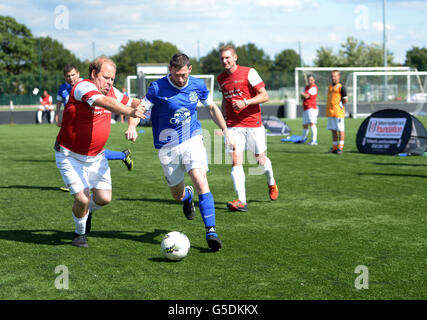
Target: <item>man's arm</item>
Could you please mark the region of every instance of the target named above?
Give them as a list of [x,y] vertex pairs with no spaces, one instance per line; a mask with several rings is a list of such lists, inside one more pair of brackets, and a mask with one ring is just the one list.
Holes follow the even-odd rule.
[[[125,133],[125,138],[128,140],[135,142],[138,136],[136,129],[140,121],[140,119],[139,118],[129,117],[128,120],[128,128],[126,132]],[[148,110],[152,108],[152,104],[146,99],[145,98],[141,100],[137,99],[133,99],[131,104],[131,108],[142,107],[144,111],[144,113]],[[142,119],[145,119],[145,115],[144,118]]]
[[226,141],[225,143],[229,146],[231,150],[235,150],[235,145],[234,141],[231,140],[228,134],[228,132],[225,120],[221,111],[218,106],[214,103],[211,103],[208,107],[207,105],[208,112],[210,116],[212,119],[222,131],[225,137]]
[[59,116],[62,104],[62,102],[61,101],[57,101],[56,105],[56,109],[55,120],[58,127],[61,127],[62,123],[62,118],[61,116],[61,120]]
[[100,96],[94,101],[93,106],[98,106],[106,109],[114,113],[121,114],[122,114],[129,117],[134,117],[145,119],[145,115],[144,114],[145,110],[142,106],[138,106],[134,108],[125,106],[114,98],[106,96]]
[[232,105],[234,109],[239,110],[243,109],[249,105],[256,104],[261,104],[269,101],[269,96],[265,87],[262,87],[257,90],[257,95],[250,99],[240,100],[233,100],[233,101]]

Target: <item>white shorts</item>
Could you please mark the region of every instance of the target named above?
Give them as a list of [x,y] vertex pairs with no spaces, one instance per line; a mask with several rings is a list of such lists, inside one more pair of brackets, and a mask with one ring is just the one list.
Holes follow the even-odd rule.
[[[61,147],[59,152],[55,151],[56,159],[56,164],[60,172],[66,186],[69,188],[72,195],[77,193],[87,188],[92,189],[112,189],[111,175],[108,161],[105,157],[103,152],[94,157],[90,157],[79,155]],[[89,162],[84,160],[89,158]]]
[[311,108],[304,111],[303,112],[302,121],[303,125],[307,125],[311,123],[316,124],[317,122],[318,113],[318,109],[315,109]]
[[344,132],[344,118],[342,118],[328,117],[327,128],[327,130],[340,131]]
[[158,156],[163,169],[166,180],[169,187],[176,186],[184,180],[184,174],[192,169],[199,168],[208,171],[208,166],[207,153],[203,141],[202,135],[197,135],[185,141],[181,144],[169,147],[165,146],[160,149],[158,153]]
[[38,109],[42,111],[52,111],[54,110],[54,106],[52,105],[47,106],[41,105],[39,105]]
[[[234,141],[236,145],[236,151],[241,152],[247,149],[251,151],[255,154],[260,154],[266,151],[267,147],[266,142],[266,133],[264,125],[259,127],[252,128],[244,127],[234,127],[228,128],[229,135]],[[228,152],[232,151],[227,148],[226,149],[227,153]]]

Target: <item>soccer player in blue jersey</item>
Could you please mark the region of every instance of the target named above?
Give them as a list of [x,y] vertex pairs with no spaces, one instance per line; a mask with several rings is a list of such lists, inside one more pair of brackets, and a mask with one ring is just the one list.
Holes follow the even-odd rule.
[[[174,199],[182,202],[184,213],[187,219],[192,220],[195,212],[193,200],[194,196],[193,187],[184,185],[184,173],[187,172],[190,176],[198,194],[200,212],[206,229],[206,240],[211,251],[217,251],[223,246],[216,232],[215,211],[214,199],[210,191],[206,174],[208,169],[207,162],[207,154],[203,142],[201,125],[197,118],[197,105],[199,101],[208,108],[208,112],[212,119],[223,131],[227,145],[234,150],[234,143],[230,140],[225,122],[222,113],[209,96],[209,92],[203,80],[189,76],[192,69],[188,56],[180,53],[174,55],[170,61],[168,75],[152,83],[141,103],[147,110],[151,110],[152,128],[155,148],[159,150],[158,154],[168,186]],[[136,127],[140,119],[131,119],[126,135],[127,140],[135,141],[137,137]]]
[[[61,106],[64,105],[64,109],[67,104],[72,87],[79,81],[81,80],[79,71],[77,67],[73,64],[69,64],[65,66],[63,71],[66,82],[61,85],[59,89],[57,94],[56,115],[56,122],[58,127],[61,127],[62,121],[60,116]],[[107,160],[122,160],[130,172],[133,167],[133,161],[130,150],[126,148],[123,152],[105,149],[104,153]],[[64,191],[68,191],[68,189],[64,187],[59,188]]]

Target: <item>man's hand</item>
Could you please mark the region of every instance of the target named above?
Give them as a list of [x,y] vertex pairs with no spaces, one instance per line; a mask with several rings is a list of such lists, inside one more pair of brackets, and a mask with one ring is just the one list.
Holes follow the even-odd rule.
[[129,116],[136,118],[144,119],[147,117],[143,114],[146,112],[146,108],[142,105],[141,104],[134,108],[133,107]]
[[229,135],[227,130],[226,132],[224,132],[225,139],[225,143],[226,149],[227,149],[234,152],[236,149],[236,144],[234,140],[229,136]]
[[136,129],[137,128],[133,126],[129,126],[126,132],[125,133],[125,138],[130,141],[135,142],[138,136]]
[[232,100],[232,106],[234,110],[239,111],[243,109],[247,106],[244,100]]

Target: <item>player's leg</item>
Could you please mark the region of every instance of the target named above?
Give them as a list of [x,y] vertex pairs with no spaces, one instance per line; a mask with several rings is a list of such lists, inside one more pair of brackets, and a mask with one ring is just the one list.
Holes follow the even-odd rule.
[[199,204],[199,208],[204,224],[206,232],[206,241],[211,251],[217,251],[222,247],[222,243],[216,232],[215,213],[215,205],[213,196],[209,188],[206,173],[208,170],[208,162],[206,150],[203,143],[203,139],[201,135],[196,135],[187,142],[182,154],[182,162],[191,178],[194,186],[198,194]]
[[310,128],[312,139],[309,145],[317,145],[317,123],[318,109],[309,109],[309,115],[308,124],[310,127]]
[[236,148],[234,151],[230,150],[225,150],[229,153],[232,162],[231,175],[235,191],[237,195],[237,199],[227,203],[227,207],[228,207],[230,211],[248,211],[246,200],[245,179],[245,174],[243,166],[243,162],[244,152],[246,144],[246,136],[243,128],[229,128],[229,133],[232,137],[236,144]]
[[344,118],[337,118],[337,131],[338,147],[337,152],[338,154],[342,154],[343,153],[344,143],[345,134],[344,131]]
[[302,137],[302,142],[305,142],[307,140],[309,132],[308,127],[308,126],[306,123],[304,126],[303,124]]
[[269,196],[271,200],[277,200],[279,192],[274,176],[271,160],[267,157],[265,153],[267,149],[266,136],[265,128],[263,126],[256,128],[248,128],[248,149],[254,153],[256,161],[259,165],[259,167],[266,177],[269,192]]
[[42,118],[44,110],[44,108],[41,104],[38,108],[36,115],[36,122],[37,124],[41,124],[42,122]]
[[105,157],[109,160],[122,160],[125,165],[128,169],[130,172],[133,168],[133,161],[130,149],[126,149],[120,152],[107,149],[104,150]]
[[328,117],[327,124],[327,130],[329,130],[331,131],[332,139],[332,146],[329,150],[328,152],[331,153],[337,153],[338,147],[338,136],[337,131],[336,118],[330,117]]
[[195,212],[193,197],[194,192],[192,186],[185,186],[184,181],[185,168],[180,162],[179,146],[169,148],[163,148],[159,150],[158,156],[163,169],[165,178],[170,189],[171,194],[174,199],[182,202],[183,206],[183,211],[185,216],[188,220],[192,220],[194,218]]
[[88,177],[89,184],[92,191],[89,198],[88,211],[88,218],[86,224],[86,228],[85,233],[88,234],[91,230],[93,214],[102,208],[110,203],[112,199],[112,189],[111,172],[106,158],[99,155],[99,159],[91,164],[86,169]]
[[55,112],[52,105],[51,107],[50,105],[48,112],[49,110],[49,123],[52,124],[54,123],[55,117]]
[[194,190],[192,186],[185,186],[184,180],[183,180],[174,186],[170,186],[170,191],[173,198],[178,201],[182,202],[183,206],[183,210],[185,217],[189,220],[190,220],[194,219],[195,213],[194,200],[193,202],[194,194]]
[[309,120],[309,108],[308,110],[304,110],[303,113],[302,121],[303,127],[301,141],[301,143],[303,143],[307,140],[309,132],[308,128]]
[[75,227],[72,243],[72,245],[83,247],[87,247],[86,230],[86,223],[88,216],[88,209],[90,200],[89,185],[88,178],[83,168],[84,164],[71,156],[67,156],[62,152],[55,152],[56,159],[56,163],[65,184],[70,190],[70,194],[74,196],[74,201],[72,209],[72,214]]
[[215,209],[215,204],[213,196],[210,191],[206,175],[206,170],[203,168],[193,168],[188,172],[190,176],[198,194],[199,202],[199,209],[205,226],[206,234],[206,239],[209,247],[211,251],[218,251],[222,247],[222,243],[218,236],[216,232]]

